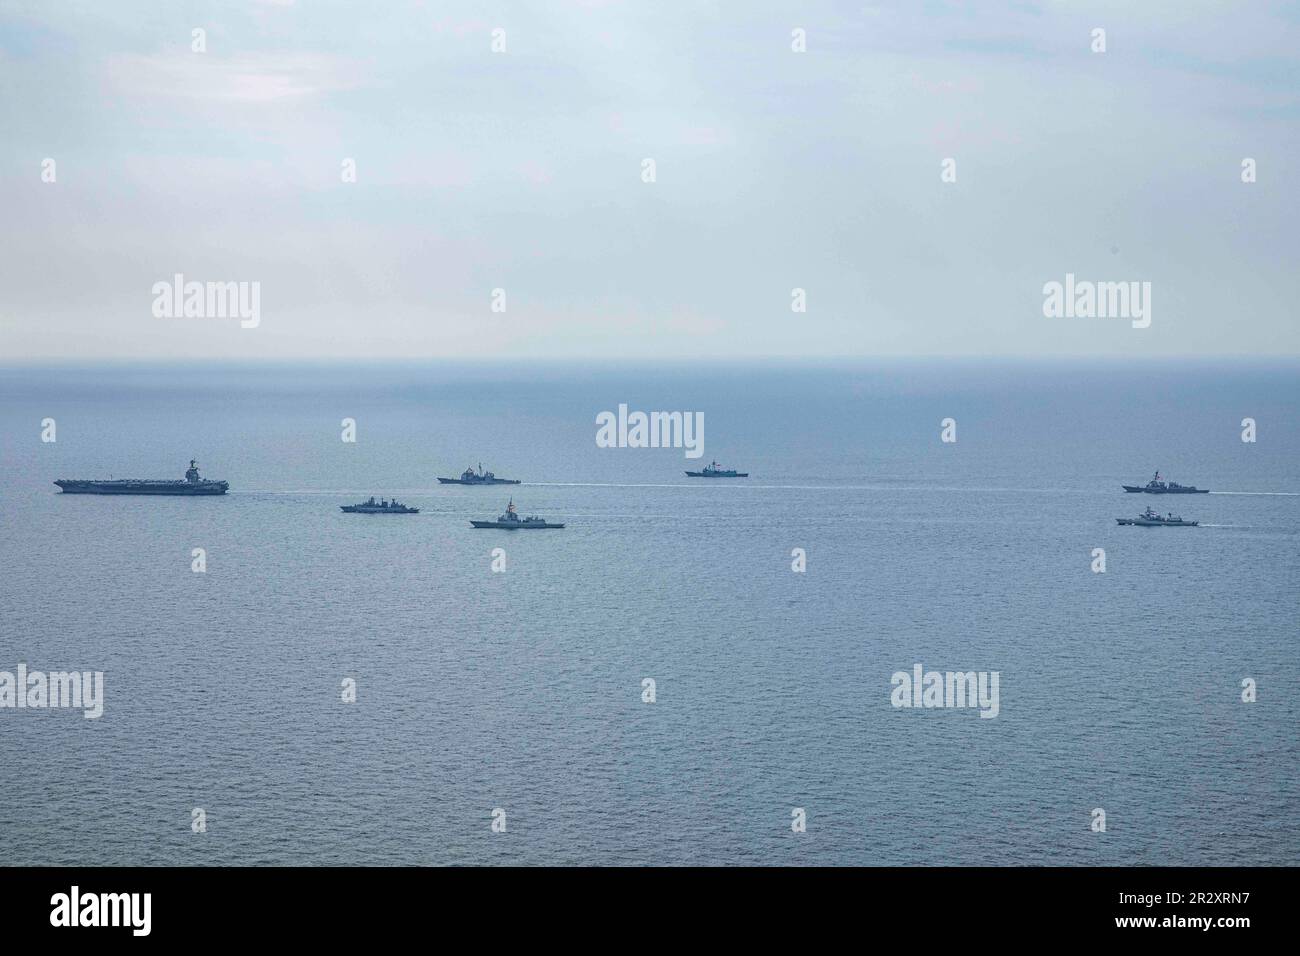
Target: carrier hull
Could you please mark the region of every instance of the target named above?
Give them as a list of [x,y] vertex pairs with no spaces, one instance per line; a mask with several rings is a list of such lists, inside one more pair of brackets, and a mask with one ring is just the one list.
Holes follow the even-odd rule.
[[196,484],[185,482],[109,481],[59,480],[54,482],[65,494],[179,496],[203,496],[224,495],[229,487],[226,481],[215,481]]

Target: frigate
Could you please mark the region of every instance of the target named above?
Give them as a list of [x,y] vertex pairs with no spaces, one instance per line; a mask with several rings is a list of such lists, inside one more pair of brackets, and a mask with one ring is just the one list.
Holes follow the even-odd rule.
[[1149,527],[1160,526],[1193,527],[1198,526],[1199,522],[1195,521],[1185,521],[1180,517],[1172,514],[1162,515],[1148,507],[1142,514],[1135,518],[1117,518],[1117,524],[1122,525],[1128,525]]
[[378,502],[372,495],[367,501],[352,505],[340,505],[341,510],[346,513],[381,514],[418,514],[420,509],[409,507],[395,500],[382,499]]
[[748,473],[742,473],[732,469],[724,469],[716,461],[716,460],[699,471],[686,471],[685,474],[690,477],[715,478],[741,478],[748,477]]

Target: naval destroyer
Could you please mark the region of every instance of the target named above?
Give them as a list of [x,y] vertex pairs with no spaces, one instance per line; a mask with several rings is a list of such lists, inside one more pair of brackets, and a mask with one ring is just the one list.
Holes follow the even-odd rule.
[[1144,486],[1134,486],[1122,485],[1126,493],[1177,494],[1209,493],[1209,489],[1199,489],[1194,486],[1183,486],[1175,482],[1167,482],[1161,479],[1158,470],[1152,479]]
[[511,498],[505,513],[499,516],[495,521],[489,520],[471,520],[471,525],[476,529],[492,528],[510,530],[539,529],[562,529],[566,526],[562,523],[549,523],[540,517],[532,516],[521,518],[517,514]]

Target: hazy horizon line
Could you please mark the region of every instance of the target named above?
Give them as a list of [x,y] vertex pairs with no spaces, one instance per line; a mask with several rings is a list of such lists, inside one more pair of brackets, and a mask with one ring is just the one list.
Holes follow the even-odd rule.
[[[1300,364],[1300,353],[1263,355],[1257,353],[1152,355],[1074,354],[1029,355],[1010,353],[982,355],[934,353],[909,355],[815,356],[708,356],[665,359],[629,356],[600,357],[601,365],[674,368],[716,366],[764,366],[807,367],[920,364],[976,365],[982,363],[1025,365],[1204,365],[1228,363],[1237,365]],[[220,357],[146,358],[104,357],[95,359],[32,357],[0,360],[0,372],[52,368],[75,369],[112,368],[200,368],[387,367],[416,367],[424,365],[449,365],[487,367],[560,367],[591,364],[594,357],[577,355],[532,358],[456,356],[403,357],[265,357],[241,358]]]

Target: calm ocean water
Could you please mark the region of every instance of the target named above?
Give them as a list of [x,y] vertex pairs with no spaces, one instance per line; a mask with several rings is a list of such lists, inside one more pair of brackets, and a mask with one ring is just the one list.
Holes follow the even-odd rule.
[[[821,368],[468,367],[13,370],[1,372],[0,669],[103,670],[105,714],[0,709],[0,827],[7,863],[1236,864],[1300,862],[1300,664],[1296,649],[1300,586],[1300,371],[1294,365],[896,365]],[[681,450],[597,449],[594,416],[618,407],[705,412],[705,456],[752,472],[745,482],[687,480]],[[999,671],[1000,713],[892,708],[890,675],[918,663],[935,670]],[[224,499],[61,496],[50,482],[61,477],[180,477],[190,458],[233,487]],[[511,494],[521,511],[568,522],[563,532],[471,531],[467,519],[499,515]],[[1152,502],[1202,521],[1197,529],[1118,528],[1113,520]],[[1156,471],[1216,493],[1171,501],[1120,492]],[[526,483],[513,489],[440,487],[435,480],[477,462]],[[338,505],[393,493],[423,510],[410,518],[342,515]],[[207,549],[207,574],[190,572],[193,547]],[[957,420],[957,443],[939,442],[942,418]],[[358,442],[340,441],[342,418],[357,419]],[[1258,442],[1240,441],[1242,418],[1258,421]],[[791,572],[791,549],[807,549],[807,573]],[[208,833],[190,832],[194,807],[207,811]],[[793,807],[807,810],[807,833],[791,832]],[[491,549],[506,549],[507,572],[491,572]],[[45,417],[57,420],[57,443],[40,442]],[[1090,831],[1092,808],[1105,808],[1107,832]],[[1245,677],[1258,682],[1258,702],[1240,701]],[[339,700],[344,678],[356,680],[357,703]],[[1089,570],[1096,547],[1107,551],[1107,573]],[[493,808],[506,810],[507,832],[491,832]],[[657,702],[641,702],[645,677],[656,680]]]

